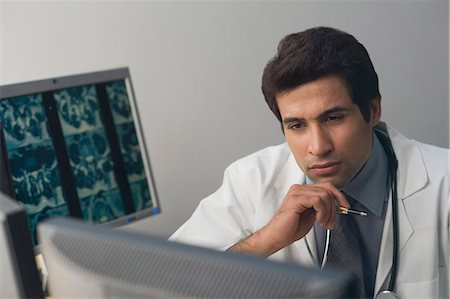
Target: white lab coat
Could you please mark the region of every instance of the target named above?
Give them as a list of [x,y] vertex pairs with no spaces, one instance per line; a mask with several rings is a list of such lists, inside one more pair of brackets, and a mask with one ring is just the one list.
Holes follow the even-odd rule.
[[[403,298],[449,298],[449,257],[450,253],[449,234],[449,199],[448,150],[420,143],[407,138],[388,126],[388,131],[397,157],[399,161],[398,176],[399,264],[395,291]],[[280,204],[291,185],[305,182],[305,177],[286,144],[267,148],[235,162],[227,168],[222,186],[214,193],[201,202],[189,220],[172,236],[171,240],[222,250],[225,250],[267,224]],[[387,288],[392,263],[393,245],[391,202],[390,198],[382,238],[375,288],[375,294]],[[283,261],[296,262],[305,265],[314,265],[313,259],[308,252],[304,238],[274,254],[270,258]],[[313,251],[316,255],[314,229],[305,236]]]

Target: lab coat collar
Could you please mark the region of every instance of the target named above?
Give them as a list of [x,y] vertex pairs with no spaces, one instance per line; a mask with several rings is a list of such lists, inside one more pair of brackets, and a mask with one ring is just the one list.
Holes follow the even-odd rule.
[[429,179],[423,159],[419,149],[415,141],[407,138],[392,127],[387,126],[388,132],[396,155],[398,160],[398,195],[399,199],[405,199],[423,188],[427,184]]

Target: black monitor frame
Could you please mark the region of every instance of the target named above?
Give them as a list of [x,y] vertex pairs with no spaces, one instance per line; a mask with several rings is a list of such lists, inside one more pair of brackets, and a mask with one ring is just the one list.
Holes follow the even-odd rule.
[[44,297],[40,277],[35,263],[33,247],[28,226],[26,213],[23,207],[4,193],[0,193],[0,261],[1,267],[0,298],[34,298],[38,299]]

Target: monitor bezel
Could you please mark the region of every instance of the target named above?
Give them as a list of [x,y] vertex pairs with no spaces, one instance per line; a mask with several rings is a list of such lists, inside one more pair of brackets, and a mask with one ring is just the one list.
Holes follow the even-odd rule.
[[[12,279],[7,286],[7,290],[4,289],[0,290],[0,294],[4,296],[15,296],[13,298],[43,298],[44,294],[37,266],[34,257],[34,251],[28,226],[25,208],[18,203],[13,199],[0,191],[0,221],[1,225],[2,241],[6,242],[3,249],[7,248],[6,252],[0,252],[8,257],[9,265],[13,270],[5,275]],[[9,266],[2,265],[3,271]]]

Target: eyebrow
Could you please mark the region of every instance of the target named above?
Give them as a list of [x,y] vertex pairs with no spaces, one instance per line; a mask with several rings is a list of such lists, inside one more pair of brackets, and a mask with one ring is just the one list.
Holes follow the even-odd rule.
[[[341,112],[347,112],[349,109],[345,107],[337,106],[336,106],[322,112],[317,118],[319,119],[334,113]],[[292,117],[288,117],[284,119],[283,120],[283,124],[287,125],[288,124],[295,122],[303,121],[306,119],[302,118]]]

